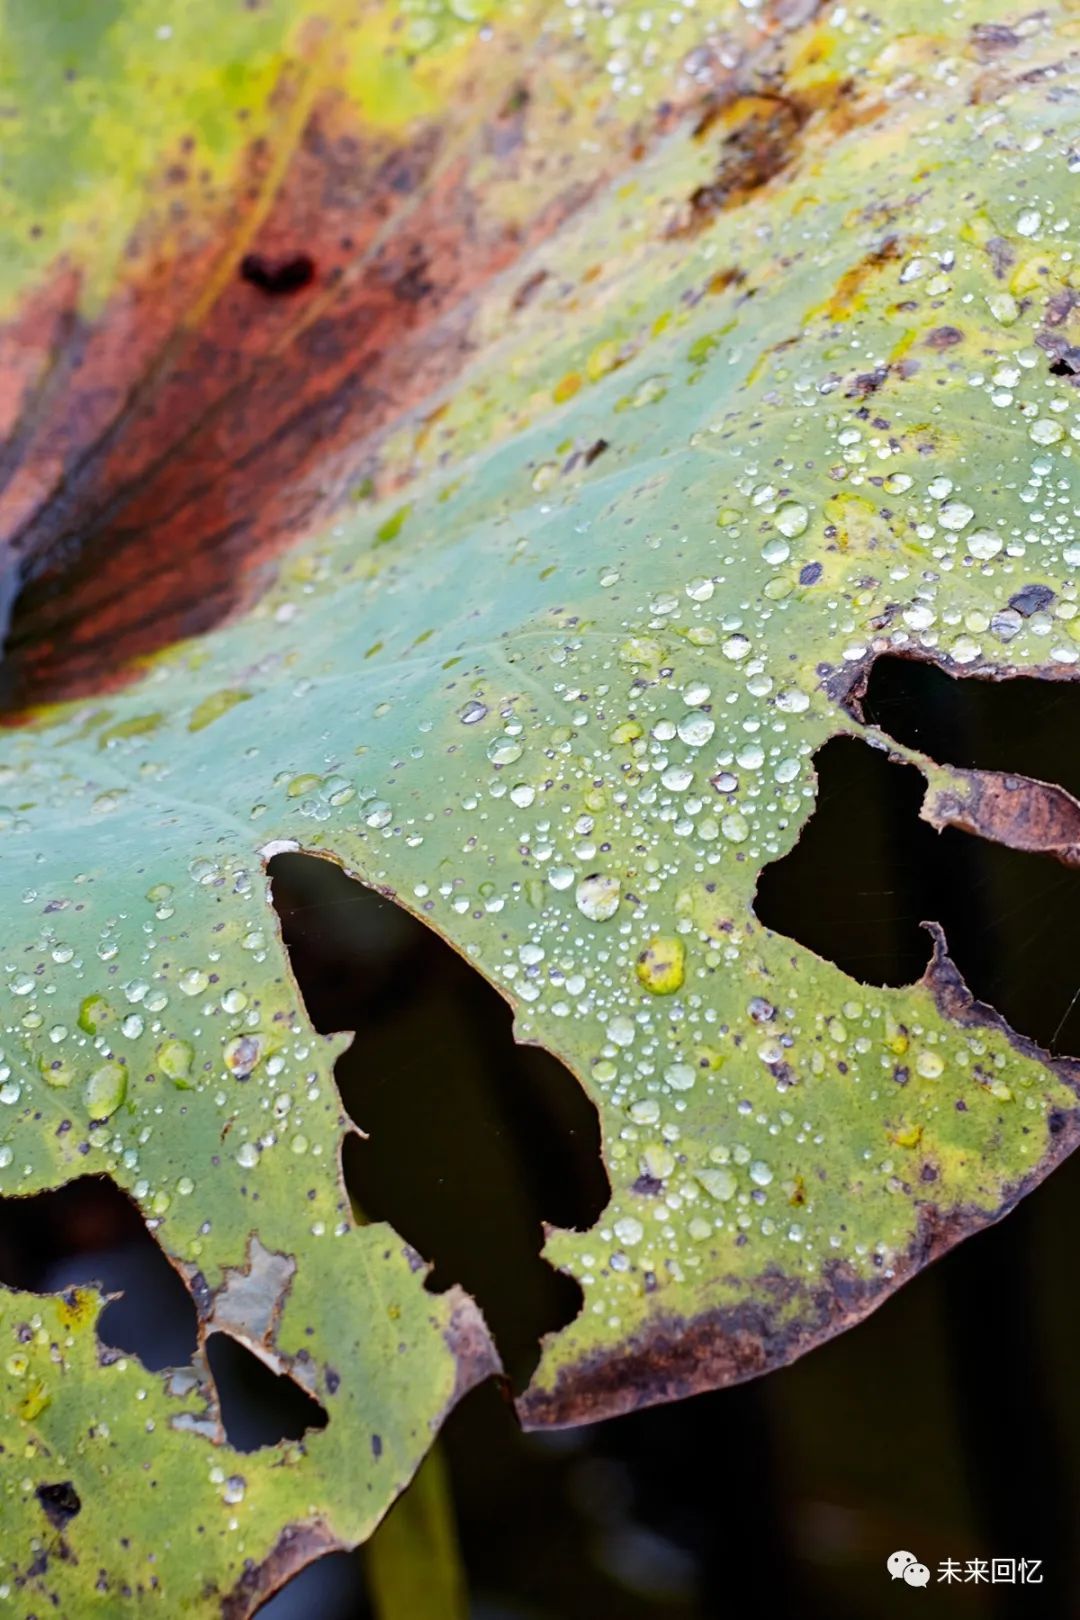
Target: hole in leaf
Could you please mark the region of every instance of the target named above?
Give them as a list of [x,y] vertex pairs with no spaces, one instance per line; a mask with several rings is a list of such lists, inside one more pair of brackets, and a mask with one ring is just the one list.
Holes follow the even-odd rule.
[[240,264],[240,275],[242,279],[269,296],[286,296],[296,293],[310,284],[314,278],[316,269],[314,261],[309,254],[301,252],[274,257],[254,252],[245,255]]
[[1075,380],[1080,372],[1080,347],[1074,346],[1066,346],[1057,355],[1048,368],[1052,375]]
[[217,1390],[222,1421],[229,1444],[239,1451],[251,1452],[287,1439],[300,1440],[308,1430],[326,1428],[328,1418],[325,1409],[287,1374],[277,1374],[243,1344],[223,1332],[213,1332],[206,1340],[206,1355]]
[[310,1620],[313,1615],[320,1620],[366,1620],[371,1611],[364,1595],[360,1553],[354,1552],[330,1552],[310,1562],[255,1610],[259,1620]]
[[819,787],[817,806],[793,851],[763,869],[753,907],[763,925],[798,941],[864,984],[903,985],[919,979],[930,958],[930,940],[921,922],[936,921],[943,927],[951,956],[975,997],[996,1009],[1012,1027],[1055,1052],[1080,1052],[1080,946],[1074,925],[1080,904],[1080,874],[1045,856],[1018,853],[950,827],[940,834],[918,818],[925,786],[919,773],[852,738],[835,738],[815,758]]
[[56,1529],[63,1529],[81,1510],[81,1500],[71,1480],[39,1484],[35,1490],[35,1494],[48,1520]]
[[579,1287],[540,1258],[543,1221],[582,1229],[594,1223],[609,1198],[596,1110],[572,1075],[549,1053],[513,1042],[510,1011],[496,991],[429,928],[322,859],[284,854],[270,861],[273,896],[296,977],[312,1020],[320,1031],[355,1030],[355,1039],[335,1068],[345,1108],[370,1139],[346,1138],[342,1156],[347,1189],[366,1218],[386,1220],[435,1267],[428,1285],[439,1291],[459,1281],[479,1302],[513,1380],[526,1380],[538,1356],[538,1338],[571,1320],[580,1307]]
[[134,1203],[107,1177],[82,1177],[60,1188],[23,1197],[0,1197],[0,1281],[12,1288],[39,1293],[56,1293],[74,1285],[97,1284],[103,1292],[122,1293],[122,1297],[109,1302],[99,1317],[98,1332],[103,1345],[136,1356],[150,1370],[189,1364],[196,1349],[196,1313],[190,1294],[146,1226]]
[[[860,706],[861,717],[901,743],[954,766],[1016,773],[1058,784],[1080,797],[1080,683],[1020,677],[999,681],[953,677],[926,660],[884,656],[874,662]],[[1029,608],[1038,599],[1031,594],[1040,586],[1016,591],[1011,600]]]
[[795,938],[861,981],[881,985],[903,985],[919,979],[930,958],[930,941],[920,921],[938,916],[921,904],[939,886],[933,875],[938,855],[936,834],[917,818],[925,786],[914,768],[893,765],[882,754],[853,739],[837,738],[827,743],[814,758],[819,783],[816,808],[792,853],[762,869],[753,906],[765,926]]

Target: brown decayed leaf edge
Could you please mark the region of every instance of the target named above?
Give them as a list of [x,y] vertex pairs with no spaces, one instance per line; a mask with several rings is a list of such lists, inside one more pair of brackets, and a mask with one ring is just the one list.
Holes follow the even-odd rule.
[[[962,1240],[999,1221],[1080,1143],[1080,1109],[1050,1115],[1051,1149],[1029,1174],[1010,1184],[1002,1202],[991,1211],[968,1205],[943,1214],[930,1197],[915,1200],[918,1221],[913,1239],[888,1278],[865,1279],[841,1261],[823,1269],[821,1282],[814,1288],[769,1271],[747,1283],[747,1303],[708,1311],[695,1318],[660,1317],[616,1353],[610,1352],[563,1367],[553,1389],[530,1389],[516,1401],[525,1428],[563,1427],[617,1416],[660,1401],[675,1400],[753,1378],[787,1364],[867,1317],[902,1285]],[[948,955],[942,930],[935,924],[925,924],[933,938],[933,956],[921,981],[946,1017],[965,1027],[990,1027],[1002,1033],[1020,1054],[1044,1063],[1080,1097],[1080,1061],[1052,1058],[1033,1042],[1013,1031],[994,1009],[974,998]],[[933,1167],[929,1165],[928,1189],[933,1185]]]

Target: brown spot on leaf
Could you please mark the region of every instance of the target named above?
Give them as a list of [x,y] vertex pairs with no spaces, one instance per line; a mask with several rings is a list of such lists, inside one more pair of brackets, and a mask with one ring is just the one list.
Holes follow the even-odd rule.
[[900,244],[897,236],[889,235],[840,277],[823,312],[832,320],[848,319],[855,311],[858,300],[867,281],[886,265],[900,257]]
[[744,283],[747,278],[746,271],[738,266],[733,265],[725,267],[711,275],[707,284],[706,291],[711,294],[718,294],[733,286],[738,286]]
[[798,137],[812,110],[794,98],[761,92],[711,106],[695,128],[694,135],[701,140],[719,123],[725,130],[713,179],[696,188],[689,198],[685,216],[676,228],[676,234],[692,234],[704,228],[719,212],[738,207],[791,164],[798,154]]
[[979,61],[992,61],[1001,55],[1017,48],[1021,42],[1020,36],[1008,25],[993,23],[980,23],[974,25],[971,31],[971,44],[973,53]]
[[924,340],[925,346],[938,351],[946,350],[964,341],[963,333],[954,326],[945,325],[934,329],[928,333]]
[[850,387],[846,391],[846,398],[866,398],[876,392],[888,378],[891,368],[888,364],[877,367],[872,372],[856,375]]
[[1000,280],[1004,279],[1015,262],[1015,253],[1011,243],[1005,238],[996,236],[989,239],[984,247],[990,259],[995,277]]
[[511,308],[516,312],[528,306],[539,291],[542,286],[549,278],[549,272],[545,269],[540,269],[530,274],[520,285],[515,293],[511,302]]
[[1046,325],[1051,328],[1059,327],[1068,321],[1073,310],[1080,306],[1080,292],[1071,287],[1064,287],[1053,293],[1047,301],[1045,313]]

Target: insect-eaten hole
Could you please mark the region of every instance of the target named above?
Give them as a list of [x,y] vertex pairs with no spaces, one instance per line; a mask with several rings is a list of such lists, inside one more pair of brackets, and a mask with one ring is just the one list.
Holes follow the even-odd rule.
[[1080,347],[1068,345],[1057,352],[1055,358],[1049,363],[1048,370],[1052,375],[1075,381],[1080,377]]
[[[196,1308],[188,1289],[151,1234],[133,1201],[107,1176],[84,1176],[57,1189],[19,1197],[0,1197],[0,1284],[35,1294],[60,1294],[74,1287],[94,1285],[103,1293],[118,1295],[105,1304],[98,1319],[98,1337],[106,1353],[134,1355],[151,1372],[191,1366],[198,1345]],[[206,1352],[228,1441],[237,1450],[250,1451],[327,1426],[327,1411],[286,1375],[277,1375],[241,1343],[217,1331],[207,1338]],[[58,1513],[77,1496],[65,1497],[62,1484],[41,1487],[38,1494],[48,1512],[43,1490]]]
[[221,1420],[229,1443],[236,1451],[251,1452],[287,1440],[300,1440],[310,1430],[326,1428],[328,1419],[325,1409],[287,1374],[277,1374],[241,1342],[222,1332],[212,1332],[206,1340],[206,1356],[217,1391]]
[[[1055,783],[1080,798],[1080,682],[1014,676],[1000,681],[953,676],[927,660],[883,655],[873,662],[864,692],[856,704],[859,717],[904,745],[919,750],[939,762],[963,768],[1003,771]],[[1032,585],[1016,591],[1011,599],[1032,612],[1045,610],[1044,587]]]
[[270,860],[272,894],[296,978],[313,1022],[321,1032],[355,1030],[353,1043],[337,1062],[336,1075],[345,1107],[369,1139],[348,1135],[342,1149],[343,1172],[350,1197],[366,1218],[388,1221],[433,1267],[428,1286],[439,1292],[458,1282],[479,1302],[512,1381],[523,1386],[538,1359],[540,1337],[572,1321],[582,1303],[578,1284],[541,1259],[542,1222],[583,1229],[597,1221],[610,1192],[601,1157],[598,1114],[577,1081],[556,1059],[540,1049],[514,1043],[510,1010],[495,990],[427,926],[325,861],[304,855],[279,855]]
[[65,1480],[38,1484],[35,1488],[35,1495],[48,1521],[56,1528],[62,1530],[78,1515],[82,1506],[81,1500],[71,1480]]
[[952,958],[974,996],[997,1010],[1012,1027],[1055,1053],[1080,1053],[1080,941],[1074,923],[1080,907],[1080,874],[1045,856],[1020,853],[950,827],[940,833],[918,818],[925,786],[919,773],[853,738],[834,738],[815,757],[819,788],[816,808],[793,851],[762,871],[753,908],[763,925],[799,942],[865,985],[908,985],[922,976],[931,955],[925,920],[941,923]]
[[268,296],[288,296],[301,291],[313,281],[316,273],[315,260],[304,251],[272,256],[251,251],[242,258],[239,269],[240,278]]
[[105,1304],[98,1321],[98,1336],[107,1349],[134,1355],[151,1371],[190,1364],[197,1344],[196,1312],[191,1295],[151,1234],[134,1203],[107,1177],[86,1175],[59,1188],[21,1197],[0,1197],[0,1281],[11,1288],[37,1293],[58,1293],[74,1286],[96,1284],[102,1292],[121,1295]]

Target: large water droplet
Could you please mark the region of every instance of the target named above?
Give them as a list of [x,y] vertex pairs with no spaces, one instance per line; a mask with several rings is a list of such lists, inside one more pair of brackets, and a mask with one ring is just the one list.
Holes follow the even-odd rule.
[[619,906],[621,897],[621,886],[619,878],[610,875],[595,873],[587,876],[578,884],[575,894],[577,909],[591,921],[605,921],[614,916]]
[[806,530],[809,520],[808,509],[798,501],[785,501],[777,510],[775,517],[776,526],[783,535],[789,538],[796,538]]
[[84,1090],[84,1099],[90,1119],[104,1119],[110,1117],[119,1107],[125,1098],[127,1087],[127,1071],[120,1063],[108,1061],[95,1070],[89,1077]]

